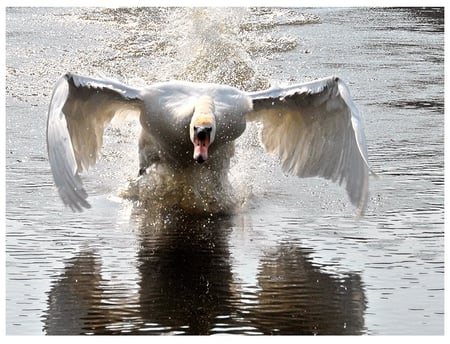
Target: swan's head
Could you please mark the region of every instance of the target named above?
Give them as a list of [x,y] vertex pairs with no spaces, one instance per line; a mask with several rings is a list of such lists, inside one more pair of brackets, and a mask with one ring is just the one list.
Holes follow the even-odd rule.
[[197,101],[191,121],[190,126],[190,139],[194,146],[193,159],[199,163],[202,163],[208,159],[208,148],[213,142],[215,137],[216,127],[214,112],[214,103],[211,97],[207,96],[202,96]]

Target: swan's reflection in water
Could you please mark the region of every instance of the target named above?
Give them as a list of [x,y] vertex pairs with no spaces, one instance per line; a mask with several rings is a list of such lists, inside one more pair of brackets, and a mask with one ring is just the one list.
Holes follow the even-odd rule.
[[[48,334],[159,334],[164,333],[187,334],[238,333],[273,334],[364,334],[364,315],[366,304],[363,287],[359,275],[351,274],[336,276],[313,264],[309,250],[288,243],[280,245],[267,254],[262,252],[258,264],[254,286],[243,286],[242,281],[233,274],[233,265],[236,261],[230,258],[233,250],[242,250],[240,256],[245,257],[245,241],[241,247],[230,247],[230,237],[233,231],[240,231],[235,217],[193,217],[178,211],[167,216],[163,214],[144,216],[140,215],[140,224],[138,233],[139,247],[132,258],[137,268],[136,291],[108,283],[102,276],[102,257],[94,250],[83,250],[75,257],[67,261],[63,273],[57,277],[48,294],[48,308],[44,318],[44,331]],[[120,280],[121,271],[116,271],[116,279]]]
[[195,218],[179,212],[168,226],[164,225],[158,228],[152,225],[148,226],[143,226],[141,232],[142,248],[139,253],[141,281],[140,297],[141,315],[147,322],[160,324],[169,329],[194,334],[207,334],[219,315],[230,314],[231,308],[232,292],[230,288],[232,282],[232,278],[227,241],[232,225],[231,219],[209,218]]

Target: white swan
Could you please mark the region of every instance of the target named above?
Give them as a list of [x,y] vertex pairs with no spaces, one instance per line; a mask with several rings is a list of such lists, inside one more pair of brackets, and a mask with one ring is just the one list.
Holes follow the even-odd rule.
[[[262,125],[261,141],[266,151],[277,155],[280,159],[283,171],[301,177],[319,176],[345,185],[350,200],[357,208],[357,214],[363,214],[367,202],[369,170],[365,137],[362,119],[351,98],[345,83],[337,77],[330,77],[311,82],[285,87],[274,87],[264,91],[244,92],[232,87],[218,84],[194,83],[177,81],[158,83],[142,88],[129,87],[115,80],[88,77],[67,73],[58,80],[55,86],[49,107],[47,129],[47,144],[49,160],[55,183],[63,202],[73,210],[79,211],[90,206],[87,200],[87,195],[78,174],[95,164],[101,146],[104,127],[120,111],[133,111],[139,115],[142,130],[139,140],[140,175],[144,173],[153,163],[163,163],[174,169],[183,169],[198,163],[214,164],[223,159],[227,159],[220,148],[229,145],[243,133],[246,127],[246,121],[260,121]],[[219,169],[224,165],[217,163]]]

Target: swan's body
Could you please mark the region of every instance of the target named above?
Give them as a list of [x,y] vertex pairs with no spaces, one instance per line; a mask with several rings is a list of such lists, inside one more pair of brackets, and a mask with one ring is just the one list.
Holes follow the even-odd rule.
[[[116,114],[123,111],[134,112],[139,116],[142,129],[139,141],[140,174],[144,174],[153,164],[164,163],[169,169],[187,171],[194,166],[215,170],[221,178],[233,151],[233,143],[245,130],[247,121],[262,121],[262,144],[266,150],[279,156],[284,171],[302,177],[318,176],[345,184],[351,201],[357,207],[359,214],[365,210],[368,194],[368,174],[367,151],[362,119],[349,94],[347,87],[340,79],[333,77],[288,87],[280,87],[258,92],[244,92],[230,86],[176,81],[155,84],[142,88],[133,88],[113,80],[85,77],[67,73],[58,80],[51,99],[48,118],[47,139],[49,159],[55,182],[63,202],[74,210],[91,207],[86,200],[87,195],[77,174],[95,164],[101,146],[104,127]],[[213,183],[218,181],[205,179],[205,183]],[[208,161],[205,165],[196,164]]]

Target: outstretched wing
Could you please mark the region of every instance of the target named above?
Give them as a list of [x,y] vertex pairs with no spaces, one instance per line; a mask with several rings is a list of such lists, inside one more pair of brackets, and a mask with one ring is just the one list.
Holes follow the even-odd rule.
[[362,118],[351,98],[347,87],[343,81],[336,77],[330,77],[312,82],[286,87],[271,88],[265,91],[247,93],[253,102],[253,111],[246,115],[248,120],[257,120],[262,122],[262,142],[266,151],[277,154],[281,160],[283,171],[301,177],[308,177],[319,176],[340,184],[344,183],[350,199],[353,204],[357,206],[357,211],[360,215],[365,211],[368,195],[368,178],[369,170],[366,143]]
[[62,76],[56,83],[52,96],[49,108],[47,126],[47,146],[50,165],[56,186],[63,202],[73,210],[81,211],[83,207],[90,208],[90,204],[86,200],[87,194],[82,185],[78,173],[94,165],[102,145],[104,126],[109,123],[116,113],[123,111],[131,111],[140,113],[142,105],[139,94],[141,90],[132,88],[113,80],[89,78],[69,73]]

